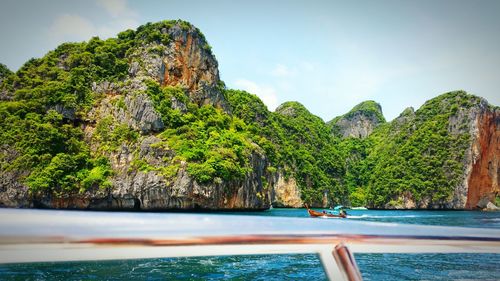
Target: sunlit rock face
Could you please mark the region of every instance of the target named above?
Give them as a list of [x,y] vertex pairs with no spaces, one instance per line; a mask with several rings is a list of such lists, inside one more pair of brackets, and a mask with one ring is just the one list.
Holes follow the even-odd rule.
[[220,82],[218,68],[218,64],[207,43],[203,35],[195,27],[185,28],[177,25],[167,30],[162,30],[162,32],[166,32],[173,38],[172,42],[168,45],[164,55],[160,69],[160,80],[163,85],[182,85],[188,89],[192,100],[199,104],[212,104],[227,109],[226,103],[222,94],[218,88]]
[[492,109],[485,108],[479,112],[476,118],[474,126],[471,158],[469,159],[471,166],[470,173],[468,179],[468,187],[467,198],[465,208],[477,208],[479,202],[482,198],[486,198],[491,202],[495,202],[495,198],[500,192],[500,109]]
[[210,47],[203,34],[194,26],[183,23],[178,23],[170,27],[161,28],[160,32],[169,38],[168,42],[162,43],[149,43],[139,47],[129,55],[130,61],[129,73],[135,84],[132,88],[141,88],[141,81],[148,79],[153,79],[159,82],[164,86],[179,86],[185,89],[191,100],[199,105],[210,104],[222,109],[228,112],[228,106],[220,89],[222,85],[219,76],[218,64],[216,59],[212,52]]

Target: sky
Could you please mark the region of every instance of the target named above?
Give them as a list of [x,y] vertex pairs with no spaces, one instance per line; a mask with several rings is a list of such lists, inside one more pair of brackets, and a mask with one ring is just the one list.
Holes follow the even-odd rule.
[[247,1],[225,0],[202,1],[174,0],[153,1],[111,0],[32,0],[0,0],[0,61],[15,71],[31,57],[41,57],[48,51],[67,41],[85,41],[96,35],[102,38],[112,37],[121,31],[147,23],[170,19],[183,19],[197,26],[205,35],[218,61],[221,78],[229,88],[242,89],[259,96],[271,111],[284,101],[297,101],[305,105],[311,112],[326,121],[343,114],[362,101],[374,100],[381,104],[386,119],[391,120],[396,117],[407,107],[419,108],[425,101],[448,91],[461,90],[486,98],[492,104],[500,106],[500,0],[475,0],[363,1],[301,0]]

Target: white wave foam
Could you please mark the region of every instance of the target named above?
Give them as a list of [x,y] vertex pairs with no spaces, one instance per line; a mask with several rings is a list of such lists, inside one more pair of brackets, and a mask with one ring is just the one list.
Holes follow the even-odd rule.
[[356,218],[354,219],[363,218],[415,218],[434,217],[442,217],[445,215],[372,215],[364,214],[359,216],[353,215],[348,215],[348,218]]

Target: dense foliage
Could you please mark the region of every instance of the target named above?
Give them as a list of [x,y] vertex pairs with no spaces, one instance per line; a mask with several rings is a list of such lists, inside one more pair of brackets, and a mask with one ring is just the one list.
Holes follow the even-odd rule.
[[283,104],[277,109],[276,120],[279,127],[283,128],[283,138],[278,142],[282,144],[282,151],[280,151],[283,156],[282,160],[287,166],[291,167],[298,182],[303,188],[303,198],[305,202],[321,202],[325,194],[332,204],[345,203],[347,194],[342,186],[343,166],[338,147],[336,147],[338,140],[331,135],[324,121],[318,117],[313,115],[302,105],[296,102],[288,102]]
[[[0,104],[0,172],[21,171],[24,176],[20,179],[34,191],[47,191],[60,192],[74,190],[84,190],[92,186],[110,187],[109,177],[112,173],[109,163],[105,156],[106,151],[115,148],[123,141],[137,139],[137,134],[125,125],[112,126],[113,120],[105,119],[98,124],[96,137],[105,147],[93,153],[84,139],[81,123],[88,111],[104,96],[92,90],[92,84],[104,81],[120,83],[128,74],[128,55],[137,47],[151,42],[168,43],[168,35],[160,33],[161,29],[179,23],[186,28],[191,27],[188,23],[180,21],[164,21],[139,27],[136,31],[128,30],[121,33],[115,38],[104,40],[94,37],[87,42],[63,44],[40,59],[32,59],[27,62],[13,75],[4,65],[0,65],[1,81],[0,89],[4,100]],[[7,161],[14,155],[18,155],[11,161]]]
[[[163,121],[167,125],[167,129],[160,135],[166,146],[175,150],[177,155],[168,171],[176,170],[180,161],[188,161],[187,171],[200,183],[228,181],[242,179],[251,169],[249,159],[252,152],[258,153],[258,146],[252,142],[250,133],[244,121],[210,105],[199,106],[191,102],[180,87],[161,87],[155,82],[149,81],[147,93],[155,103],[155,107],[162,116]],[[187,105],[186,112],[182,112],[178,109],[173,109],[171,104],[174,99]]]
[[[373,101],[362,102],[346,114],[326,123],[297,102],[287,102],[271,113],[257,96],[243,91],[220,88],[231,109],[227,112],[210,105],[199,105],[191,101],[187,90],[181,87],[162,86],[156,81],[149,79],[137,94],[147,95],[164,125],[162,131],[153,133],[160,141],[153,146],[169,151],[160,164],[146,162],[135,150],[132,168],[143,171],[159,171],[167,180],[175,177],[182,166],[199,183],[239,183],[254,169],[252,159],[257,156],[266,160],[267,173],[281,172],[286,178],[294,178],[299,186],[304,202],[318,205],[324,202],[357,206],[366,205],[379,207],[400,205],[401,196],[410,196],[418,202],[426,200],[440,204],[448,201],[463,172],[464,152],[470,141],[466,123],[460,124],[455,134],[450,132],[450,118],[478,103],[479,99],[462,92],[448,93],[431,100],[407,118],[386,123],[379,105]],[[42,58],[29,60],[14,74],[0,63],[0,174],[13,173],[33,192],[51,192],[57,194],[86,190],[90,188],[111,188],[111,178],[116,171],[111,166],[111,155],[124,147],[138,150],[140,142],[147,136],[130,124],[117,122],[111,115],[90,121],[89,114],[106,98],[112,101],[115,107],[125,109],[124,97],[128,93],[115,93],[113,99],[94,87],[101,82],[113,83],[119,87],[127,87],[131,57],[143,46],[168,44],[172,39],[162,30],[176,25],[183,29],[193,28],[190,24],[182,21],[166,21],[144,25],[135,30],[124,31],[115,38],[104,40],[95,37],[86,42],[63,44]],[[342,139],[335,131],[335,123],[342,118],[348,119],[358,114],[371,116],[382,124],[366,139],[350,138]]]
[[269,112],[263,103],[254,95],[241,91],[230,90],[226,93],[234,114],[251,124],[253,132],[269,140],[271,143],[266,150],[274,166],[279,167],[286,176],[295,178],[301,190],[303,201],[310,203],[321,204],[325,195],[332,204],[346,202],[347,194],[342,186],[343,164],[337,146],[338,140],[331,135],[324,121],[310,113],[304,106],[296,102],[287,102],[283,104],[274,112]]
[[[460,111],[465,111],[472,106],[478,103],[479,99],[464,92],[452,92],[440,96],[429,101],[416,111],[414,117],[402,123],[397,120],[380,126],[366,141],[368,152],[366,158],[358,163],[358,170],[363,173],[356,177],[358,191],[365,196],[365,202],[371,206],[401,206],[402,195],[411,198],[418,204],[423,201],[439,205],[444,204],[450,200],[454,189],[460,182],[464,167],[463,161],[465,151],[469,144],[469,136],[466,123],[458,124],[463,127],[454,134],[449,132],[450,117]],[[462,122],[467,122],[465,118]]]
[[349,118],[355,115],[360,113],[366,115],[371,115],[375,116],[378,121],[379,119],[379,122],[384,123],[385,122],[385,118],[382,114],[381,106],[377,103],[374,101],[368,100],[370,101],[365,101],[357,105],[350,110],[347,114],[343,115],[344,118]]
[[0,64],[0,79],[5,78],[3,77],[11,76],[9,75],[13,74],[8,67],[1,63]]

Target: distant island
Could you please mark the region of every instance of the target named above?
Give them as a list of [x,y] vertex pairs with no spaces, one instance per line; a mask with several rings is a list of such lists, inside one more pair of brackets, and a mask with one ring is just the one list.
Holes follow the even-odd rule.
[[178,20],[144,24],[135,30],[127,30],[105,41],[95,37],[86,42],[63,44],[41,58],[28,60],[15,74],[0,63],[0,207],[111,210],[167,210],[171,209],[264,210],[272,207],[301,207],[306,203],[314,207],[326,207],[338,204],[383,209],[495,209],[500,200],[500,108],[489,104],[485,99],[460,91],[446,93],[429,100],[419,109],[408,108],[392,121],[386,122],[379,104],[374,101],[363,102],[344,115],[327,122],[312,114],[299,102],[285,102],[272,113],[256,95],[238,90],[228,89],[219,77],[218,64],[204,35],[188,22]]

